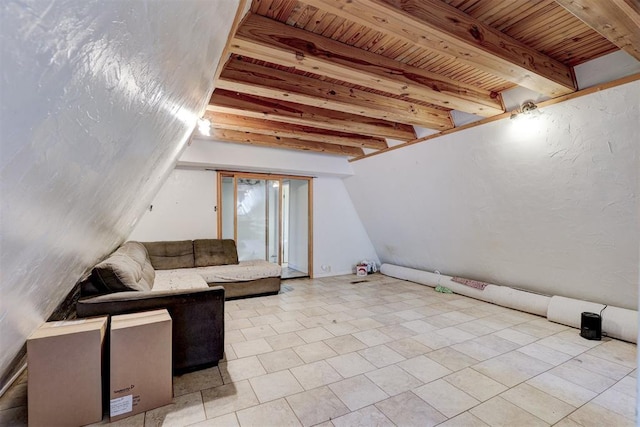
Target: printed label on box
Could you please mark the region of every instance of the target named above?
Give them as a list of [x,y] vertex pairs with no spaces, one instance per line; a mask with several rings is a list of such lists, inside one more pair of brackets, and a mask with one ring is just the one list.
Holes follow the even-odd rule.
[[110,400],[110,416],[112,417],[130,412],[132,411],[133,403],[133,395],[124,396]]

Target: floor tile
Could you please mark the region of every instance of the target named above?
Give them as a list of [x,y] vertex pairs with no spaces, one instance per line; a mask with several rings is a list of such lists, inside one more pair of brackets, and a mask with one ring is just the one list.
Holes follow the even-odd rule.
[[491,348],[483,345],[477,341],[468,341],[453,345],[451,348],[468,356],[481,361],[492,358],[501,354],[500,351]]
[[571,342],[554,335],[555,336],[550,336],[537,341],[538,344],[544,345],[551,348],[573,356],[576,356],[585,352],[591,348],[589,347]]
[[330,347],[338,354],[344,354],[367,348],[367,345],[352,335],[344,335],[325,340],[324,342]]
[[306,362],[304,363],[309,363],[328,358],[333,357],[338,354],[323,342],[316,342],[314,343],[308,344],[296,347],[293,348],[299,356]]
[[387,394],[364,375],[360,375],[355,377],[349,378],[329,385],[329,387],[351,411],[354,411],[388,398]]
[[495,397],[470,410],[471,414],[479,418],[493,427],[501,427],[526,426],[530,427],[545,426],[549,425],[541,419],[536,417],[528,412],[509,402],[500,397]]
[[256,356],[251,356],[241,359],[232,360],[228,362],[219,364],[219,368],[222,375],[223,380],[225,384],[236,382],[253,377],[265,374],[266,372]]
[[226,344],[230,344],[247,340],[240,330],[228,330],[230,331],[225,331],[224,339],[225,343]]
[[442,365],[424,356],[419,356],[399,363],[396,365],[403,369],[416,378],[426,383],[450,374],[451,371]]
[[500,383],[470,368],[465,369],[442,378],[443,379],[480,401],[484,401],[501,393],[507,389],[507,387]]
[[278,317],[272,314],[268,314],[264,315],[259,315],[255,317],[253,317],[249,319],[254,326],[269,325],[277,323],[280,323],[281,321]]
[[381,323],[369,318],[361,318],[363,319],[358,319],[350,321],[348,322],[350,323],[361,331],[371,329],[378,328],[385,325]]
[[550,424],[554,424],[575,410],[575,407],[544,392],[530,385],[523,383],[502,393],[500,397],[514,404]]
[[222,416],[209,419],[193,424],[189,425],[189,427],[241,427],[234,412]]
[[265,419],[271,426],[286,427],[302,426],[302,425],[285,399],[280,399],[266,403],[246,409],[237,412],[237,416],[240,423],[243,427],[249,426],[254,427],[265,427]]
[[279,350],[303,345],[306,343],[298,335],[292,332],[293,333],[288,333],[264,338],[274,350]]
[[267,372],[270,373],[302,365],[303,361],[293,349],[284,349],[283,350],[275,351],[264,354],[258,355],[258,358]]
[[174,426],[183,426],[202,421],[206,419],[202,396],[200,392],[196,392],[174,398],[171,404],[145,412],[145,426],[156,426],[160,425],[169,427]]
[[611,339],[604,342],[600,345],[586,352],[590,355],[604,359],[635,369],[637,364],[637,346],[633,344]]
[[358,410],[332,420],[333,425],[336,427],[395,427],[395,425],[381,412],[374,406],[368,406],[359,410]]
[[402,369],[394,365],[392,365],[374,371],[368,372],[365,375],[390,396],[394,396],[403,392],[411,390],[422,385],[424,383]]
[[283,321],[285,322],[280,321],[280,323],[276,323],[269,325],[279,334],[285,334],[291,332],[300,331],[306,328],[296,320]]
[[194,392],[223,385],[223,381],[218,366],[174,377],[173,380],[173,387],[174,397],[177,397]]
[[332,323],[322,326],[327,330],[336,337],[350,334],[354,332],[358,332],[359,329],[347,321]]
[[201,391],[207,418],[214,418],[259,404],[259,402],[248,380],[237,382]]
[[328,339],[334,337],[331,333],[325,329],[321,327],[314,327],[316,328],[307,329],[296,332],[305,342],[309,343],[316,342]]
[[511,387],[552,368],[552,365],[526,355],[517,351],[513,351],[485,361],[473,366],[473,369],[507,386]]
[[422,344],[416,341],[411,338],[404,338],[388,343],[387,342],[387,346],[392,349],[406,358],[411,358],[422,355],[429,352],[433,350],[433,349]]
[[637,425],[634,421],[607,409],[595,403],[590,402],[580,408],[567,417],[581,426],[604,426],[627,427],[633,427]]
[[433,325],[422,320],[414,320],[412,321],[408,321],[400,324],[402,326],[415,332],[419,334],[430,332],[437,329],[437,327]]
[[418,334],[416,332],[401,325],[389,325],[377,329],[380,330],[379,331],[391,337],[395,340],[406,338],[413,336]]
[[414,393],[445,416],[449,418],[453,417],[481,403],[471,396],[444,380],[440,379],[424,385],[413,390]]
[[455,417],[450,419],[439,425],[439,427],[490,427],[490,426],[469,412],[465,412]]
[[303,391],[302,387],[291,373],[287,370],[252,378],[249,381],[259,401],[262,403],[291,395]]
[[391,421],[400,426],[434,426],[446,420],[446,417],[413,393],[408,391],[377,403],[376,407],[388,417]]
[[293,368],[290,370],[305,390],[309,390],[318,387],[342,380],[344,378],[333,368],[326,361],[322,360]]
[[258,326],[246,328],[240,330],[245,337],[248,341],[266,337],[271,336],[277,335],[277,333],[271,326],[267,325]]
[[567,365],[575,365],[587,370],[616,380],[620,380],[631,372],[631,368],[588,354],[582,354],[577,356],[567,363]]
[[393,364],[405,360],[405,358],[398,353],[391,349],[385,345],[379,345],[379,346],[367,348],[359,351],[358,354],[359,354],[375,366],[379,368]]
[[592,402],[607,409],[612,412],[616,413],[632,420],[635,419],[635,409],[636,400],[632,396],[612,389],[608,389],[594,399]]
[[394,339],[375,329],[371,329],[369,330],[357,332],[353,334],[354,337],[368,346],[372,347],[392,341]]
[[351,377],[374,370],[375,366],[373,365],[357,353],[350,353],[338,356],[326,360],[339,374],[345,378]]
[[612,389],[628,395],[635,399],[637,395],[637,390],[636,379],[630,376],[627,376],[614,385]]
[[573,357],[568,354],[541,344],[538,342],[529,344],[519,348],[517,351],[552,365],[556,366],[569,360]]
[[328,387],[324,386],[287,397],[287,401],[297,416],[304,426],[310,426],[318,424],[349,413],[349,410],[335,394],[328,388]]
[[491,334],[511,341],[522,346],[535,342],[538,338],[528,334],[509,328],[492,333],[494,334]]
[[527,381],[526,383],[577,408],[586,403],[595,397],[597,393],[580,386],[555,375],[549,372],[545,372]]
[[457,371],[478,363],[479,361],[450,347],[445,347],[445,348],[426,353],[425,356],[439,363],[452,371]]
[[582,368],[574,364],[565,363],[549,371],[552,374],[592,391],[598,393],[600,393],[607,389],[616,383],[616,380],[598,374]]
[[238,358],[243,358],[249,356],[254,356],[260,354],[267,353],[273,351],[272,347],[270,346],[264,338],[254,339],[254,340],[239,342],[231,344]]

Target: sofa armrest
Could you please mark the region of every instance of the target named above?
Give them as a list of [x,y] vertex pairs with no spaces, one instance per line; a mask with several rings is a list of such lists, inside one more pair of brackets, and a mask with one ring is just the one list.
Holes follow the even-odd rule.
[[224,348],[224,288],[216,286],[211,288],[154,292],[150,291],[122,292],[80,299],[76,306],[78,317],[86,317],[102,315],[117,315],[166,308],[172,319],[173,368],[175,375],[215,365],[223,358]]

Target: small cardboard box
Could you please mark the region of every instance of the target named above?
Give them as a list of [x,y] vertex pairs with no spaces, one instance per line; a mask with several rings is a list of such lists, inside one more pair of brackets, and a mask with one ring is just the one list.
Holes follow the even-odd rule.
[[124,315],[112,316],[110,338],[110,374],[109,404],[110,421],[114,421],[172,403],[172,320],[165,309]]
[[28,383],[28,418],[30,426],[83,425],[101,421],[103,416],[102,397],[102,361],[104,340],[107,329],[107,317],[97,317],[84,319],[46,323],[33,333],[27,341]]

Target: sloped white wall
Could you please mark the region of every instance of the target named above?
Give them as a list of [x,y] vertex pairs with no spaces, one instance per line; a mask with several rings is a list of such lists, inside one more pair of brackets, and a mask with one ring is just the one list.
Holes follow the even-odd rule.
[[214,210],[217,203],[216,175],[215,171],[198,170],[174,169],[128,238],[129,240],[146,241],[181,240],[188,240],[208,238],[217,238],[217,225],[216,214]]
[[559,295],[636,309],[638,293],[640,225],[638,219],[640,211],[638,194],[640,115],[639,111],[640,81],[544,108],[540,117],[528,127],[519,120],[502,120],[352,163],[355,175],[345,179],[346,187],[382,261],[406,266],[473,278],[554,295]]
[[[224,163],[224,169],[270,173],[294,172],[300,175],[317,177],[313,180],[314,277],[352,273],[353,265],[365,258],[378,261],[376,253],[341,179],[337,177],[352,172],[349,164],[344,158],[260,147],[254,147],[195,139],[181,157],[179,163],[202,168],[198,170],[185,171],[180,169],[174,170],[154,201],[153,212],[147,210],[140,222],[130,236],[131,240],[164,240],[173,235],[183,238],[201,238],[193,235],[193,231],[206,232],[210,224],[215,224],[216,214],[206,207],[207,203],[199,204],[181,202],[185,200],[195,200],[200,197],[209,200],[212,194],[215,201],[217,192],[215,179],[208,179],[214,173],[203,168],[213,166],[219,161]],[[176,217],[202,221],[200,225],[187,225],[188,221],[177,221]],[[169,232],[164,228],[169,222],[179,228]],[[172,205],[171,209],[160,208],[161,205]],[[193,185],[187,185],[186,172],[190,172],[188,182]]]
[[197,1],[133,1],[63,0],[54,2],[6,0],[0,3],[1,53],[0,61],[1,135],[1,221],[0,376],[5,377],[13,359],[19,354],[28,336],[49,316],[85,271],[124,240],[172,168],[213,89],[212,76],[225,43],[239,0]]

